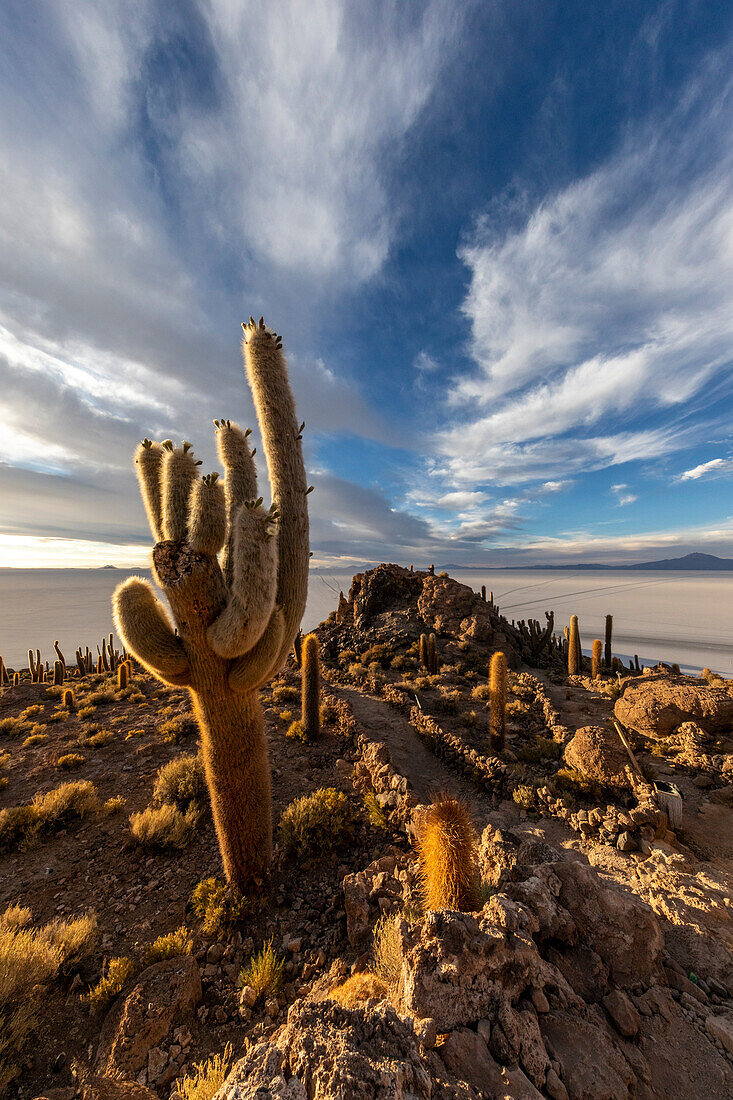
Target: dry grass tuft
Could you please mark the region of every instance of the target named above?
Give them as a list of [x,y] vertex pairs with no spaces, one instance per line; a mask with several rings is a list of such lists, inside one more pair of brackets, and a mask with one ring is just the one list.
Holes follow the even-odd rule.
[[146,948],[144,955],[145,966],[170,958],[191,954],[193,947],[193,939],[189,930],[184,925],[173,931],[159,937]]
[[395,914],[390,916],[382,916],[377,922],[374,928],[372,949],[374,974],[385,987],[392,1002],[397,1008],[401,999],[403,954],[401,937],[399,930],[399,915]]
[[0,850],[31,839],[55,826],[76,818],[82,818],[98,811],[101,805],[91,781],[70,781],[46,793],[36,795],[31,803],[0,810]]
[[272,938],[265,943],[260,951],[250,959],[249,963],[240,971],[239,980],[239,987],[249,986],[253,989],[258,999],[276,994],[282,986],[284,960],[278,957],[273,946]]
[[328,997],[346,1008],[354,1008],[359,1007],[371,1000],[384,1000],[388,995],[387,988],[374,972],[365,971],[352,975],[339,985],[329,991]]
[[65,754],[58,758],[57,763],[57,767],[62,770],[71,770],[80,766],[85,762],[85,758],[82,754],[76,753],[68,753],[70,754]]
[[479,906],[476,837],[467,809],[463,802],[447,794],[443,794],[426,810],[419,821],[416,844],[422,879],[425,906],[427,910],[450,909],[465,912],[475,911]]
[[176,806],[169,804],[158,806],[149,806],[144,810],[130,815],[130,828],[133,839],[139,844],[145,847],[170,848],[183,848],[191,839],[198,825],[200,817],[199,809],[192,805],[184,814]]
[[211,1100],[224,1082],[229,1072],[232,1058],[232,1049],[231,1044],[227,1044],[223,1052],[214,1056],[203,1062],[197,1064],[194,1073],[187,1075],[178,1082],[176,1089],[177,1096],[182,1100]]
[[92,1011],[97,1012],[104,1010],[134,976],[137,971],[135,964],[131,958],[122,956],[109,959],[106,966],[106,971],[94,987],[90,989],[85,998]]
[[159,770],[154,787],[154,798],[156,802],[175,805],[179,810],[186,811],[192,803],[203,810],[208,804],[208,792],[202,759],[197,755],[183,755],[171,761]]
[[190,907],[201,924],[201,930],[206,935],[219,937],[225,934],[233,924],[241,918],[246,908],[246,901],[229,886],[212,877],[198,883],[194,889],[189,900]]

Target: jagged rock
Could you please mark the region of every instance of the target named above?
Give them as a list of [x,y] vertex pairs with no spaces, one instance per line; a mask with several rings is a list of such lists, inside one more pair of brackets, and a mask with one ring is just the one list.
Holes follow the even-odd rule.
[[216,1100],[266,1100],[273,1097],[301,1100],[317,1096],[321,1100],[392,1100],[396,1097],[412,1100],[428,1100],[432,1090],[431,1080],[423,1065],[419,1046],[411,1028],[399,1018],[392,1007],[383,1004],[374,1009],[347,1009],[328,999],[321,1001],[295,1002],[288,1014],[287,1023],[271,1037],[256,1044],[234,1068],[216,1095]]
[[180,1022],[190,1014],[201,999],[202,992],[199,965],[192,956],[181,956],[159,962],[143,971],[129,994],[118,999],[109,1011],[102,1026],[95,1062],[95,1074],[134,1078],[147,1065],[148,1053],[168,1032],[173,1025]]
[[629,757],[616,731],[612,729],[598,726],[587,726],[579,729],[565,747],[564,754],[565,763],[603,786],[623,790],[632,788]]
[[729,731],[733,726],[733,696],[726,690],[692,677],[672,677],[663,675],[639,678],[627,681],[622,696],[615,702],[615,714],[622,723],[640,733],[652,736],[668,736],[684,723],[693,722],[709,733]]
[[705,1023],[706,1029],[713,1038],[719,1040],[730,1054],[733,1054],[733,1018],[711,1014],[707,1016]]
[[84,1080],[82,1086],[82,1100],[157,1100],[156,1094],[135,1081],[126,1080],[122,1078],[98,1075],[91,1075]]
[[501,1069],[489,1052],[486,1044],[477,1033],[467,1028],[457,1028],[451,1032],[446,1041],[440,1049],[440,1056],[450,1071],[458,1078],[465,1081],[488,1096],[501,1095],[505,1083],[502,1077]]
[[618,1032],[625,1038],[632,1038],[638,1033],[641,1021],[639,1013],[630,1000],[622,991],[614,989],[603,998],[603,1004]]
[[635,1083],[635,1077],[627,1061],[611,1041],[605,1031],[593,1021],[563,1012],[547,1014],[541,1018],[540,1027],[543,1037],[551,1044],[554,1054],[561,1066],[561,1079],[571,1100],[629,1100],[631,1085]]
[[505,831],[488,824],[483,831],[480,842],[478,855],[479,869],[482,881],[494,886],[498,885],[503,873],[516,865],[518,856],[519,843],[510,831]]

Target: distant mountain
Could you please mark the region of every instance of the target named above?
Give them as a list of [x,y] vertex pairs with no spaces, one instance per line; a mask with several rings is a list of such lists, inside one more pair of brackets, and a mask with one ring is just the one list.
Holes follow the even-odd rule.
[[458,570],[481,569],[489,571],[520,570],[563,570],[567,571],[590,570],[681,571],[733,571],[733,559],[725,559],[709,554],[694,552],[681,557],[648,562],[617,565],[601,563],[580,563],[556,565],[540,564],[502,567],[490,566],[473,567],[462,565],[447,565],[442,567],[446,571]]

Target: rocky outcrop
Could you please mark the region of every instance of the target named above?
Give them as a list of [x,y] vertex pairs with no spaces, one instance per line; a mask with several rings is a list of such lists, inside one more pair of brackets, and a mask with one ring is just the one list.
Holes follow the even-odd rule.
[[616,730],[599,726],[586,726],[579,729],[565,747],[564,758],[567,764],[604,787],[619,790],[632,790],[632,783],[629,757]]
[[328,999],[321,1001],[296,1003],[290,1008],[286,1025],[271,1038],[256,1044],[236,1066],[214,1100],[264,1100],[276,1097],[291,1100],[319,1099],[380,1100],[426,1100],[435,1095],[431,1078],[424,1066],[419,1044],[411,1027],[399,1018],[392,1007],[384,1004],[372,1009],[347,1009]]
[[116,1001],[108,1013],[102,1027],[95,1062],[95,1072],[102,1076],[136,1079],[143,1069],[147,1074],[149,1052],[164,1038],[172,1027],[184,1020],[192,1013],[202,996],[200,972],[198,964],[193,956],[182,956],[165,960],[149,967],[141,973],[130,993]]
[[654,737],[667,737],[685,722],[694,722],[708,733],[733,732],[733,696],[725,689],[691,677],[661,675],[644,677],[626,681],[623,693],[615,704],[615,716],[625,725],[639,733]]

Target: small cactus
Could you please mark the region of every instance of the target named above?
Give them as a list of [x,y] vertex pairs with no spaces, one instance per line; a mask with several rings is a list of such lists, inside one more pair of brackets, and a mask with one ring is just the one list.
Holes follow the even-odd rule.
[[421,634],[419,641],[419,660],[421,665],[429,672],[428,641],[427,634]]
[[481,589],[481,596],[483,601],[485,602],[487,597],[487,593],[486,586],[482,584]]
[[435,675],[438,673],[438,661],[436,635],[432,632],[427,639],[427,667],[430,674]]
[[117,671],[118,677],[118,688],[121,690],[126,689],[128,685],[129,673],[128,665],[123,661],[118,667]]
[[507,664],[505,654],[500,651],[496,651],[491,658],[489,681],[490,697],[490,742],[492,751],[500,752],[504,749],[505,741]]
[[65,673],[65,668],[61,660],[56,660],[54,664],[53,677],[53,683],[55,686],[59,686],[63,684]]
[[76,709],[75,704],[75,699],[73,690],[71,688],[67,688],[62,693],[62,704],[63,708],[73,712]]
[[571,676],[580,674],[581,666],[579,659],[579,637],[578,620],[577,615],[573,615],[570,621],[570,625],[568,635],[568,674]]
[[306,740],[310,741],[318,739],[320,733],[320,660],[318,639],[315,634],[309,634],[304,639],[302,649],[302,663],[301,722]]
[[593,643],[592,652],[592,663],[591,676],[594,681],[600,677],[602,654],[602,644],[600,639],[595,639]]
[[296,666],[300,670],[302,666],[302,650],[303,636],[302,631],[299,630],[294,639],[293,646],[293,654]]
[[604,662],[606,667],[609,671],[612,667],[612,635],[613,619],[612,615],[606,615],[605,624],[605,658]]
[[443,793],[422,815],[417,828],[417,851],[422,881],[423,896],[426,910],[450,909],[465,912],[475,911],[480,905],[478,891],[479,879],[477,867],[476,836],[466,807],[460,800]]

